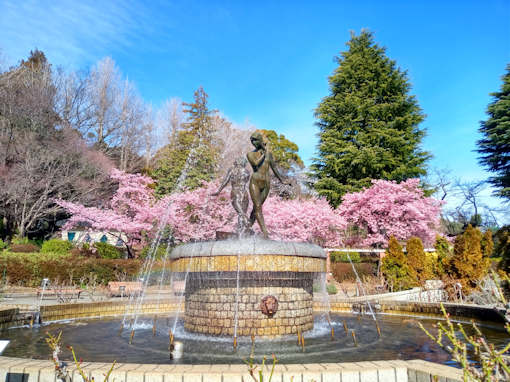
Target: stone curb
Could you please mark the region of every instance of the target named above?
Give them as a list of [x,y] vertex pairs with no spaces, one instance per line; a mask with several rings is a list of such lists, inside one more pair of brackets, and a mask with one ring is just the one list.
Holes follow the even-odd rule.
[[[462,370],[443,365],[421,360],[402,361],[398,360],[382,361],[347,363],[298,364],[277,364],[271,381],[278,382],[422,382],[451,382],[464,380]],[[109,381],[122,382],[244,382],[253,381],[246,365],[169,365],[147,364],[116,364]],[[53,362],[0,356],[0,380],[7,382],[57,382]],[[86,376],[100,382],[104,381],[104,375],[110,368],[110,364],[100,363],[83,363],[82,368]],[[74,366],[69,366],[69,374],[74,382],[82,382],[82,378]],[[264,371],[265,381],[269,377],[271,365],[267,365]]]

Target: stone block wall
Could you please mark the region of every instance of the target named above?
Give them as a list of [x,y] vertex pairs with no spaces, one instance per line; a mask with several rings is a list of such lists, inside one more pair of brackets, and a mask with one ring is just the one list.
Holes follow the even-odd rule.
[[[103,302],[68,304],[41,306],[41,317],[43,322],[76,318],[95,317],[120,316],[127,314],[133,314],[135,311],[135,304],[130,305],[128,301],[101,301]],[[164,300],[156,301],[146,300],[139,308],[141,314],[163,314],[177,310],[178,306],[178,300],[173,299],[171,300]]]
[[[219,278],[210,273],[208,277],[202,273],[200,278],[192,276],[187,282],[186,291],[185,316],[185,327],[188,331],[218,335],[233,335],[237,313],[237,336],[247,336],[252,335],[270,337],[286,334],[294,334],[299,331],[303,332],[313,328],[313,273],[301,273],[294,275],[281,274],[272,275],[270,279],[264,279],[263,274],[241,273],[239,281],[239,294],[237,294],[237,279],[235,274],[222,274]],[[266,316],[261,310],[261,301],[266,296],[275,296],[278,302],[278,308],[275,314],[271,317]]]

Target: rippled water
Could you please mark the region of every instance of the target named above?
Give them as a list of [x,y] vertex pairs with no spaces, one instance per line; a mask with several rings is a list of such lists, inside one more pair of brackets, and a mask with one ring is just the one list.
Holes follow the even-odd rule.
[[[170,360],[168,349],[168,331],[174,321],[171,317],[157,319],[157,335],[153,337],[152,326],[153,317],[146,317],[139,320],[133,344],[129,345],[130,330],[125,329],[121,336],[118,335],[121,319],[90,319],[53,323],[34,328],[14,328],[1,332],[0,339],[12,340],[3,355],[8,356],[49,359],[50,351],[45,341],[47,331],[55,335],[62,331],[63,345],[72,344],[78,356],[86,361],[105,362],[117,361],[123,363],[207,363],[223,364],[232,363],[242,363],[249,357],[251,349],[251,338],[239,338],[237,351],[233,352],[232,337],[216,337],[194,334],[185,332],[181,321],[178,322],[175,339],[184,343],[184,357],[179,360]],[[305,333],[305,350],[297,346],[297,336],[285,336],[271,340],[256,338],[254,350],[256,360],[274,353],[281,363],[351,362],[356,361],[400,359],[422,359],[447,364],[451,364],[449,355],[432,342],[418,326],[416,317],[381,315],[377,316],[383,338],[379,338],[373,319],[367,315],[358,320],[356,315],[332,314],[332,319],[335,337],[331,340],[331,329],[323,316],[316,316],[314,330]],[[490,327],[484,326],[482,330],[489,340],[498,346],[504,345],[509,340],[503,327],[495,325]],[[424,326],[435,333],[434,325],[438,319],[420,319]],[[349,330],[355,331],[359,346],[355,347],[351,334],[345,334],[343,323],[345,321]],[[64,348],[61,359],[71,359],[70,352]],[[466,323],[466,330],[471,326]]]

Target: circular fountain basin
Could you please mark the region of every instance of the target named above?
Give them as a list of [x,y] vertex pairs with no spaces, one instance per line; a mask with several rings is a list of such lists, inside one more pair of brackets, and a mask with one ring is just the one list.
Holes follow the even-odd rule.
[[[12,328],[4,331],[1,338],[12,340],[3,356],[39,359],[49,359],[51,352],[45,341],[47,331],[55,335],[62,331],[63,345],[72,344],[78,356],[90,362],[146,363],[159,364],[243,364],[252,354],[258,363],[265,356],[275,354],[281,364],[354,362],[374,360],[419,359],[447,364],[453,364],[449,355],[428,338],[418,326],[419,321],[432,333],[436,333],[434,326],[438,319],[379,314],[377,318],[382,334],[380,338],[372,316],[358,316],[354,314],[331,314],[331,326],[322,314],[315,314],[314,329],[304,334],[304,346],[297,345],[297,335],[286,335],[271,339],[254,338],[254,347],[249,337],[240,338],[234,351],[232,337],[194,334],[185,330],[183,321],[179,319],[174,338],[183,344],[183,358],[175,360],[169,359],[168,342],[168,330],[173,327],[174,317],[157,319],[155,336],[153,332],[153,317],[140,318],[131,346],[129,342],[130,331],[127,327],[119,336],[120,318],[80,319],[50,323],[34,328]],[[502,346],[508,338],[502,325],[480,326],[488,340],[498,347]],[[69,360],[73,357],[64,345],[61,359]],[[468,323],[465,328],[469,335],[471,328]],[[355,344],[352,333],[357,337]],[[344,331],[344,321],[348,331]],[[332,338],[331,327],[334,333]]]
[[215,335],[254,336],[272,337],[307,331],[313,329],[313,281],[326,270],[326,253],[321,247],[308,243],[274,241],[251,237],[243,239],[190,243],[176,247],[171,254],[171,269],[174,275],[185,279],[185,303],[184,326],[187,331]]

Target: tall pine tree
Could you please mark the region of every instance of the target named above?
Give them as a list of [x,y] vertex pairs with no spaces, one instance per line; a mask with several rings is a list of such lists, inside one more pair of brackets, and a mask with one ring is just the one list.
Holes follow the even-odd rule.
[[483,134],[483,139],[478,141],[478,151],[481,155],[479,159],[480,163],[486,166],[489,171],[496,173],[496,175],[489,178],[489,182],[499,190],[495,194],[505,198],[510,199],[510,63],[506,68],[506,74],[502,77],[503,83],[499,92],[490,93],[495,99],[488,105],[487,112],[489,117],[486,121],[482,121],[479,131]]
[[314,159],[312,169],[317,177],[316,188],[319,194],[326,196],[333,206],[337,206],[341,201],[343,195],[370,186],[372,179],[381,179],[401,181],[426,174],[425,162],[431,156],[419,148],[425,133],[418,125],[424,120],[424,116],[414,96],[409,94],[411,86],[406,75],[385,54],[385,49],[375,44],[372,32],[362,31],[359,36],[352,34],[351,39],[347,44],[349,49],[336,58],[339,65],[329,78],[330,94],[323,99],[315,111],[319,133],[318,157]]
[[214,179],[219,153],[219,149],[214,138],[214,129],[212,118],[216,111],[208,109],[207,100],[208,96],[201,86],[194,94],[194,103],[182,103],[185,108],[183,112],[187,114],[187,122],[183,124],[182,129],[176,133],[171,143],[160,150],[156,155],[155,162],[155,168],[152,175],[157,181],[156,192],[161,195],[184,189],[193,189],[199,187],[203,182]]

